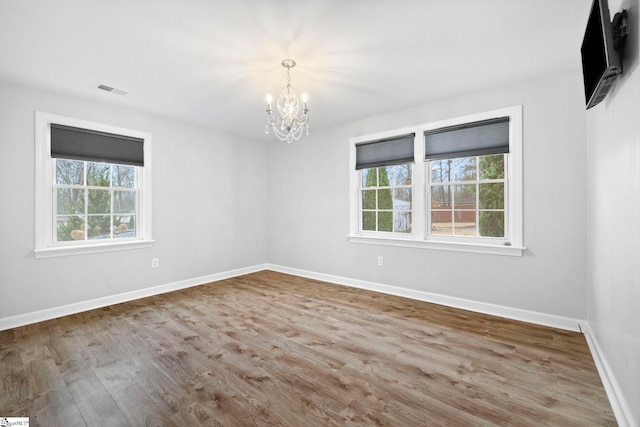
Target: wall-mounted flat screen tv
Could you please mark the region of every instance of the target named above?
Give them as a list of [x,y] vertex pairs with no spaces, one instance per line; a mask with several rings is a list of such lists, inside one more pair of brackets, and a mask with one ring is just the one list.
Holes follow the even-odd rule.
[[605,98],[616,79],[622,72],[622,66],[619,53],[615,49],[614,38],[607,0],[593,0],[581,49],[585,95],[587,109],[594,107]]

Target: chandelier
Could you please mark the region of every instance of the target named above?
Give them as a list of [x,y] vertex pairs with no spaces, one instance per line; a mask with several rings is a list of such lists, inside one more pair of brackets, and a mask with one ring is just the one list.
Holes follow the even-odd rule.
[[267,101],[265,134],[269,134],[269,130],[272,129],[275,135],[281,140],[290,143],[299,139],[305,127],[308,136],[308,120],[307,95],[302,93],[302,115],[298,116],[300,112],[300,102],[293,88],[290,83],[290,69],[296,65],[295,61],[291,59],[285,59],[281,63],[287,70],[287,84],[284,88],[276,103],[277,109],[280,117],[275,118],[273,114],[271,95],[267,95]]

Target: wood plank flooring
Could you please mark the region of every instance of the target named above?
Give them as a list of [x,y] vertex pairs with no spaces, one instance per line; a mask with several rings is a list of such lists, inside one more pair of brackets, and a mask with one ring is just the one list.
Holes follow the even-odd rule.
[[615,420],[583,335],[267,271],[262,272],[0,332],[0,416],[28,416],[32,426],[376,426],[614,426]]

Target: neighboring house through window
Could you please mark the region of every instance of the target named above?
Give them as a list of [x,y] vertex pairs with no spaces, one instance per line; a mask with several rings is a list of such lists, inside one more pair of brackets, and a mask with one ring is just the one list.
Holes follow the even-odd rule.
[[116,250],[151,246],[151,164],[151,134],[62,116],[36,112],[36,235],[35,254],[37,258],[44,257]]

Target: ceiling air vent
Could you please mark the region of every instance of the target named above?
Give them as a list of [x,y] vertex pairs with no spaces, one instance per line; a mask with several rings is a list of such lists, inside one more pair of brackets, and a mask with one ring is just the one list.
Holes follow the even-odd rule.
[[126,95],[128,92],[124,90],[115,88],[107,85],[101,84],[100,84],[96,87],[99,89],[116,94],[121,95]]

